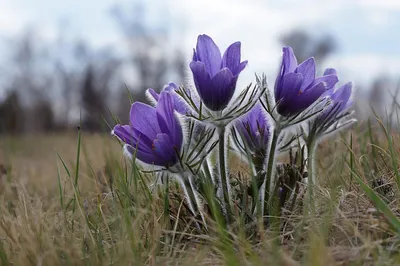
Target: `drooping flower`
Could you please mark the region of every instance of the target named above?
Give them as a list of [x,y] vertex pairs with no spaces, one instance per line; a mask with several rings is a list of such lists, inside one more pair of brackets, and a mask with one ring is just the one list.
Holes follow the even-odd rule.
[[262,106],[260,104],[256,104],[250,111],[236,122],[236,127],[242,137],[243,141],[246,143],[246,147],[250,149],[254,153],[259,152],[264,155],[268,146],[270,132],[270,126],[267,119],[266,115],[264,114]]
[[[179,113],[185,115],[190,109],[184,101],[176,92],[179,88],[179,86],[175,83],[171,82],[166,86],[162,89],[162,91],[166,91],[170,93],[174,99],[174,109]],[[160,98],[160,94],[157,93],[154,89],[150,88],[147,90],[148,94],[152,97],[155,102],[158,102]]]
[[193,59],[190,65],[191,70],[193,74],[195,85],[198,93],[203,102],[210,110],[217,111],[223,110],[227,106],[234,94],[238,77],[247,64],[247,61],[240,62],[241,58],[241,42],[235,42],[229,46],[222,57],[219,48],[209,36],[205,35],[199,35],[197,42],[196,49],[194,49]]
[[352,82],[348,82],[339,88],[335,90],[333,88],[324,93],[324,96],[328,96],[331,100],[331,104],[323,110],[323,111],[317,118],[317,123],[324,123],[326,124],[336,119],[337,117],[351,106],[353,102],[350,98],[352,90]]
[[172,166],[178,162],[178,154],[182,146],[183,138],[182,129],[180,124],[174,114],[174,99],[170,92],[164,91],[160,95],[156,108],[140,102],[133,103],[130,112],[130,125],[116,125],[112,133],[126,144],[125,148],[131,155],[135,154],[137,159],[145,163],[161,166]]
[[297,60],[291,47],[283,47],[283,56],[281,66],[275,84],[275,100],[278,105],[277,108],[278,113],[284,116],[289,116],[294,115],[304,110],[314,103],[324,92],[333,88],[338,81],[335,69],[326,69],[323,76],[315,78],[315,60],[311,57],[298,65]]

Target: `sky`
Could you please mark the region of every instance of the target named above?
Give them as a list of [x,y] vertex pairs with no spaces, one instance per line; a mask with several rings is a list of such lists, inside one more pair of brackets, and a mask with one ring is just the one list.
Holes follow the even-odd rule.
[[[112,45],[119,49],[121,41],[121,34],[111,12],[112,7],[116,5],[124,6],[128,9],[136,2],[145,3],[148,23],[156,27],[169,27],[175,43],[181,45],[187,56],[188,60],[196,41],[197,35],[205,33],[213,37],[222,50],[239,39],[242,43],[242,58],[249,61],[248,67],[240,78],[239,84],[244,86],[254,80],[254,73],[266,73],[270,83],[274,82],[281,55],[281,45],[278,41],[279,37],[293,29],[303,29],[317,36],[329,33],[335,38],[338,45],[337,51],[326,59],[323,66],[317,66],[321,73],[325,67],[333,67],[337,69],[342,83],[352,80],[357,84],[364,85],[368,84],[376,77],[383,75],[400,79],[400,0],[304,0],[300,1],[292,0],[203,0],[199,1],[183,0],[76,0],[63,1],[43,0],[0,0],[0,38],[13,38],[28,26],[34,27],[43,39],[51,41],[55,39],[59,30],[63,29],[68,37],[85,39],[93,47]],[[0,57],[6,53],[0,45]]]

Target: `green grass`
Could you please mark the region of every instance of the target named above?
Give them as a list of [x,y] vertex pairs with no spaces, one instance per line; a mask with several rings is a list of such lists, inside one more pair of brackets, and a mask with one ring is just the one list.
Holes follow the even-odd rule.
[[[209,183],[203,184],[208,203],[205,218],[207,227],[197,227],[203,222],[193,219],[179,186],[172,178],[164,185],[154,185],[155,175],[141,172],[139,167],[124,157],[117,141],[108,135],[90,135],[83,132],[68,135],[3,137],[0,143],[0,162],[8,172],[0,178],[0,265],[337,265],[398,265],[400,261],[400,195],[398,173],[398,154],[400,133],[375,120],[368,123],[360,122],[350,130],[320,143],[317,150],[316,176],[318,180],[314,198],[315,212],[303,214],[304,205],[301,200],[295,204],[292,211],[282,210],[281,231],[278,237],[256,221],[250,223],[240,208],[245,208],[246,200],[233,205],[232,213],[235,220],[227,231]],[[251,182],[250,170],[241,158],[232,155],[230,162],[232,176]],[[287,162],[286,156],[280,156],[277,162]]]

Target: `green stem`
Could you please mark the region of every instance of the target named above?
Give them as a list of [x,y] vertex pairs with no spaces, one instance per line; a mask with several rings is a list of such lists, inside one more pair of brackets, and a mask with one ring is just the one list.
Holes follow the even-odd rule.
[[316,141],[314,137],[310,136],[307,142],[307,150],[308,154],[307,159],[308,183],[308,189],[307,187],[308,192],[309,208],[309,212],[312,214],[315,208],[314,203],[314,190],[316,183],[316,160],[315,156],[316,146]]
[[226,211],[226,219],[227,224],[229,224],[231,217],[231,210],[229,193],[228,188],[228,183],[226,171],[225,160],[225,127],[223,126],[219,128],[219,160],[220,174],[221,182],[223,193],[223,198]]
[[276,127],[272,133],[272,140],[269,152],[268,160],[267,171],[265,179],[265,187],[263,203],[263,213],[264,215],[268,213],[268,210],[270,206],[268,206],[269,200],[270,198],[275,199],[274,195],[273,194],[271,198],[270,192],[271,188],[274,189],[275,181],[272,177],[275,164],[275,157],[278,140],[281,130],[279,127]]
[[258,153],[254,154],[252,158],[253,166],[253,178],[252,182],[251,191],[250,190],[253,200],[252,207],[252,211],[256,210],[257,214],[260,219],[262,218],[262,207],[260,203],[261,203],[259,199],[260,192],[265,179],[266,174],[264,171],[265,152],[261,153]]
[[198,211],[197,204],[194,192],[191,186],[189,179],[190,178],[188,175],[184,174],[182,181],[185,188],[188,199],[190,205],[191,211],[193,211],[195,216],[199,215]]
[[[183,186],[185,195],[189,204],[189,206],[190,210],[195,214],[193,214],[196,219],[199,219],[199,218],[203,219],[203,217],[199,208],[196,198],[195,194],[194,189],[190,180],[191,176],[190,177],[191,173],[184,172],[181,179],[182,185]],[[197,220],[195,222],[196,228],[197,228],[199,232],[201,232],[201,228]]]

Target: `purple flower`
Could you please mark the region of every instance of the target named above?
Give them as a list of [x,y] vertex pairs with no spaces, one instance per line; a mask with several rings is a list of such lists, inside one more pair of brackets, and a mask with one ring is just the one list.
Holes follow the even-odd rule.
[[[185,115],[190,109],[184,101],[176,92],[179,88],[177,84],[176,84],[172,82],[165,86],[162,91],[166,91],[170,93],[174,99],[174,109],[179,113]],[[160,94],[157,93],[154,89],[150,88],[147,90],[150,96],[157,102],[158,102],[160,98]]]
[[350,98],[352,90],[352,83],[348,82],[339,88],[335,90],[333,88],[325,92],[323,96],[329,96],[332,102],[329,106],[324,109],[322,113],[318,116],[317,120],[320,122],[328,123],[334,120],[339,115],[346,110],[351,106],[353,102]]
[[284,116],[289,116],[294,115],[304,110],[314,103],[325,91],[333,88],[338,81],[335,69],[326,69],[323,76],[316,78],[315,75],[315,62],[314,58],[310,58],[298,65],[296,58],[291,47],[284,47],[282,63],[275,84],[275,99],[278,105],[277,108],[278,113]]
[[227,106],[234,94],[239,73],[247,66],[247,61],[240,62],[241,58],[241,42],[235,42],[229,46],[222,57],[219,48],[209,36],[205,35],[199,35],[198,38],[196,48],[193,55],[193,60],[190,64],[191,71],[192,71],[196,88],[203,102],[210,110],[217,111],[222,110]]
[[136,158],[145,163],[161,166],[171,166],[178,162],[178,152],[180,152],[183,140],[182,128],[178,120],[174,115],[174,99],[170,92],[165,91],[160,94],[159,100],[155,108],[146,104],[138,102],[133,103],[130,112],[130,125],[117,125],[114,127],[113,134],[126,143],[126,149],[131,155],[136,154]]
[[247,147],[253,152],[260,152],[264,153],[267,148],[270,134],[269,130],[270,126],[266,117],[260,104],[256,104],[250,111],[236,122],[236,127],[245,142]]

